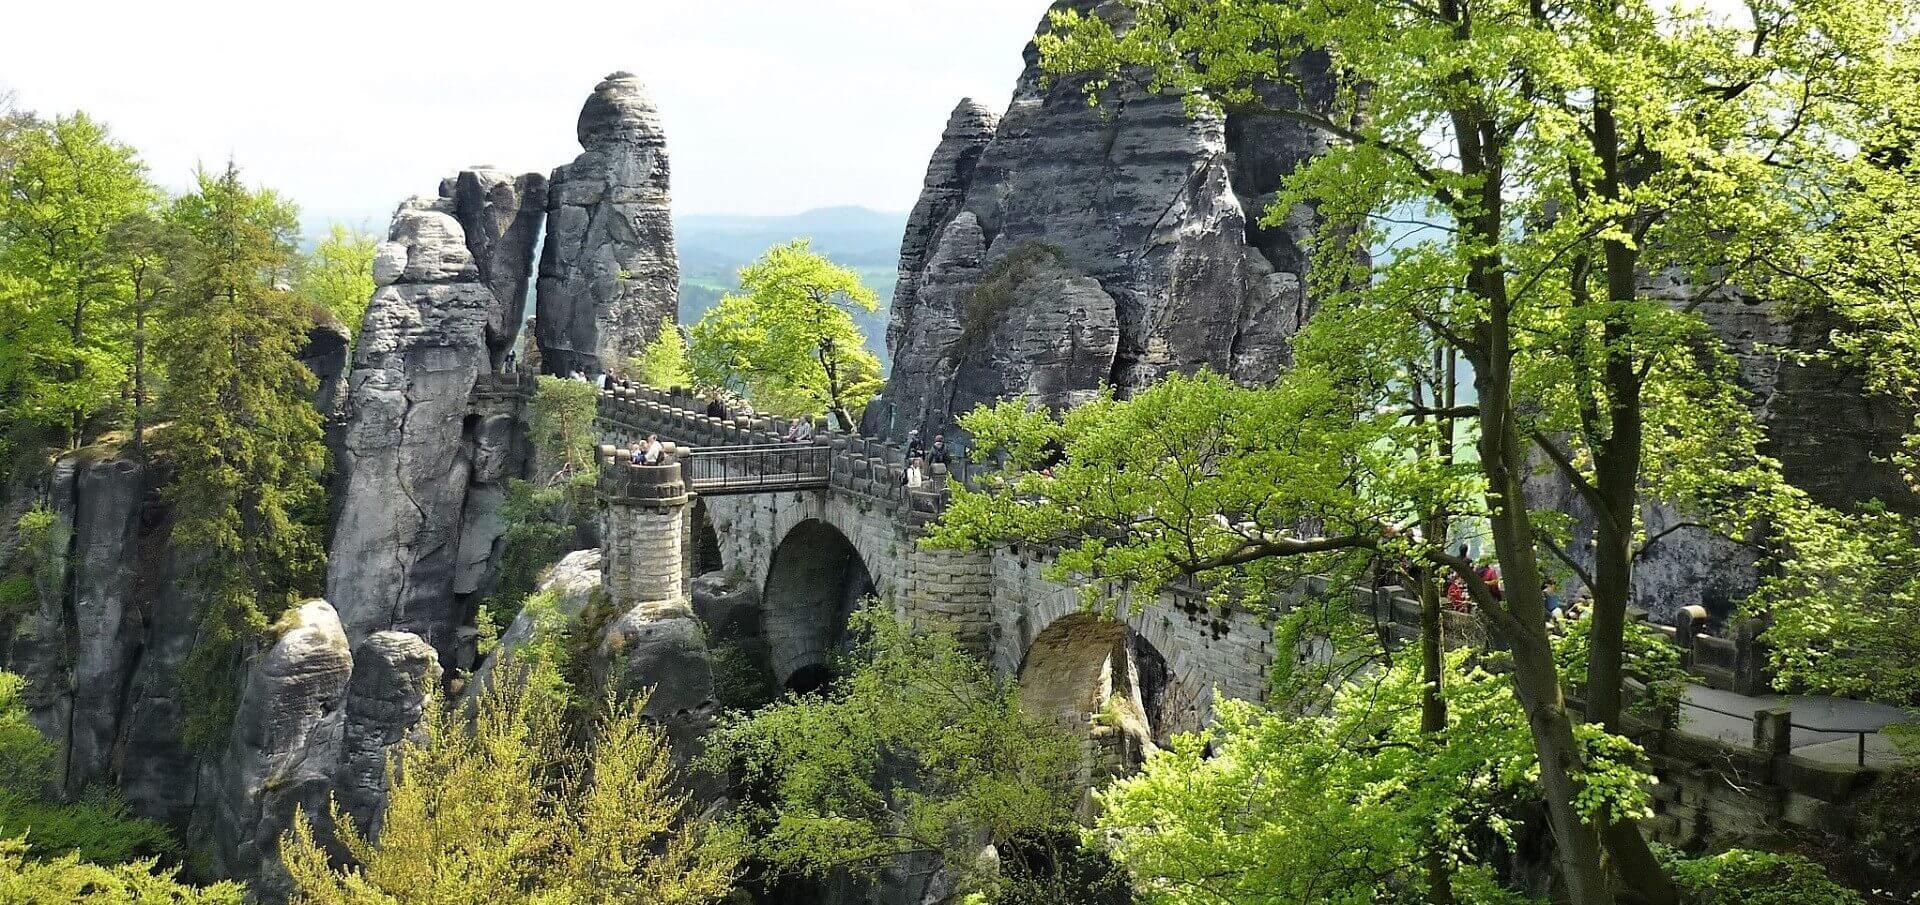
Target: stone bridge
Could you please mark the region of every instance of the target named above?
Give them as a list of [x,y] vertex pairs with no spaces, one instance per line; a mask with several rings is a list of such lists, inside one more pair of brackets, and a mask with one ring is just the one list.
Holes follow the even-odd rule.
[[[687,588],[697,575],[727,571],[757,593],[773,677],[786,688],[811,688],[824,676],[827,659],[844,639],[848,618],[860,599],[877,596],[916,627],[942,629],[988,661],[999,676],[1019,680],[1029,705],[1075,727],[1121,726],[1163,741],[1173,732],[1198,728],[1209,718],[1214,694],[1261,700],[1273,652],[1271,625],[1247,612],[1214,613],[1198,598],[1170,592],[1146,607],[1118,595],[1096,594],[1090,609],[1084,589],[1043,579],[1045,552],[1020,546],[973,552],[922,549],[918,541],[944,501],[944,477],[937,476],[921,491],[904,487],[905,451],[857,436],[822,430],[809,444],[786,443],[787,420],[746,413],[721,420],[706,415],[702,399],[628,384],[602,392],[597,415],[602,438],[602,490],[610,507],[607,547],[618,571],[638,563],[635,582],[676,574]],[[625,450],[652,433],[671,444],[671,465],[633,466]]]

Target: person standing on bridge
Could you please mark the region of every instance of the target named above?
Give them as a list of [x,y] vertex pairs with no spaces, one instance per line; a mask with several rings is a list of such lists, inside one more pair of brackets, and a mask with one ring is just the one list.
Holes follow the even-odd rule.
[[707,416],[724,421],[730,419],[731,413],[721,397],[717,393],[710,397],[705,410]]
[[903,476],[903,484],[910,491],[917,490],[924,482],[924,473],[922,459],[915,457],[910,460]]
[[909,460],[923,458],[926,452],[925,446],[920,437],[920,432],[916,429],[909,431],[906,446],[906,455]]
[[944,434],[937,434],[934,439],[927,460],[929,464],[944,469],[949,465],[949,452]]
[[664,455],[664,448],[659,439],[657,434],[649,434],[642,456],[642,463],[648,465],[660,465]]

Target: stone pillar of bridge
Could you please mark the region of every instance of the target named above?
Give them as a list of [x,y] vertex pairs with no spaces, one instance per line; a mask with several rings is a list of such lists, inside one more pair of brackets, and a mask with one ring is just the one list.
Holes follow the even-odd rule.
[[632,465],[617,455],[602,459],[599,486],[608,508],[602,546],[604,583],[617,610],[624,611],[645,601],[679,600],[684,594],[683,539],[688,492],[682,477],[680,462],[672,460],[660,465]]

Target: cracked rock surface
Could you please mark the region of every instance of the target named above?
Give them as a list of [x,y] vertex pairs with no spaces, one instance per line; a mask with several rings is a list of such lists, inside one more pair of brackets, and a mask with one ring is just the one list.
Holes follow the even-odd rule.
[[576,370],[588,375],[625,368],[627,358],[638,353],[657,330],[660,321],[677,313],[679,272],[671,214],[669,158],[659,115],[643,84],[631,73],[617,71],[598,84],[580,113],[576,134],[584,151],[571,163],[553,170],[548,195],[547,232],[539,269],[535,328],[543,368],[550,374],[566,375]]
[[[357,645],[376,632],[393,629],[417,633],[437,650],[445,667],[471,667],[464,627],[489,581],[489,569],[506,526],[499,513],[506,481],[525,471],[526,442],[514,418],[513,399],[480,399],[473,391],[482,376],[492,374],[503,317],[518,308],[497,296],[524,286],[524,268],[538,234],[523,225],[537,176],[511,180],[492,171],[464,173],[443,183],[443,197],[413,199],[401,205],[375,259],[376,290],[366,315],[349,380],[349,412],[340,455],[340,514],[331,546],[327,593],[338,608],[348,637]],[[462,219],[476,226],[470,236]]]
[[[1089,107],[1077,79],[1043,84],[1036,48],[1030,44],[1013,100],[999,118],[969,100],[956,108],[936,149],[903,242],[887,341],[895,364],[886,393],[867,408],[864,431],[897,440],[913,429],[936,434],[978,402],[1010,395],[1055,408],[1073,404],[1104,383],[1124,393],[1175,372],[1207,367],[1249,382],[1270,379],[1291,359],[1290,339],[1307,313],[1305,240],[1317,223],[1310,211],[1295,212],[1281,228],[1257,224],[1286,174],[1327,146],[1327,136],[1294,121],[1272,116],[1189,117],[1179,98],[1117,87],[1099,109]],[[1332,91],[1324,60],[1308,58],[1298,64],[1310,91],[1304,101],[1285,88],[1268,89],[1270,104],[1324,104]],[[1116,14],[1115,4],[1061,0],[1053,7]],[[1035,259],[1048,259],[1042,273],[1032,273]]]

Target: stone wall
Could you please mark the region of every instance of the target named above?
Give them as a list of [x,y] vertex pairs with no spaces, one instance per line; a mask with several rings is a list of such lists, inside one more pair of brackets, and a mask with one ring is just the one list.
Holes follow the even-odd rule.
[[[719,544],[723,569],[749,585],[762,604],[771,636],[784,616],[768,592],[784,544],[822,524],[841,536],[857,555],[877,597],[891,602],[898,615],[918,627],[945,630],[989,662],[997,676],[1018,679],[1030,648],[1049,627],[1091,611],[1124,624],[1166,671],[1156,735],[1199,728],[1210,718],[1214,693],[1250,700],[1263,700],[1273,654],[1271,625],[1248,611],[1215,612],[1196,596],[1169,590],[1148,606],[1104,590],[1096,594],[1043,577],[1051,558],[1041,549],[1007,547],[988,551],[927,550],[918,545],[929,513],[891,476],[904,457],[899,448],[826,432],[814,442],[832,447],[834,475],[827,489],[707,496],[702,503]],[[633,386],[602,394],[600,428],[605,440],[621,446],[654,432],[684,451],[715,445],[777,442],[785,423],[745,413],[724,421],[704,416],[698,399]],[[691,530],[692,507],[685,507],[673,557],[683,560],[681,535]],[[869,477],[850,475],[858,465]]]

